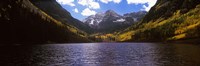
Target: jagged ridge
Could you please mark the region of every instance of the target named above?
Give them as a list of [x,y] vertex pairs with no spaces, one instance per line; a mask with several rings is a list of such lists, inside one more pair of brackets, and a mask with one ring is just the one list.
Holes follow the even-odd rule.
[[94,15],[90,16],[83,21],[85,23],[96,30],[95,32],[104,33],[113,33],[113,32],[122,30],[130,26],[134,23],[139,21],[144,17],[147,12],[146,11],[142,11],[130,13],[125,14],[122,16],[118,14],[114,11],[113,10],[109,10],[104,13],[101,12],[96,14],[97,15]]

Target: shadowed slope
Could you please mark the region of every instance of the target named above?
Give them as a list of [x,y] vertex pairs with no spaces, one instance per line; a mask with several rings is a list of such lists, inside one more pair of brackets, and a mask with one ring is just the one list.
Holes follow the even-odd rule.
[[34,6],[29,0],[2,0],[4,1],[0,1],[0,9],[1,7],[0,14],[0,31],[1,29],[0,36],[0,43],[3,44],[30,44],[57,43],[76,42],[89,42],[89,40],[83,37],[87,35],[72,26],[71,26],[67,24],[63,24],[62,22],[56,20],[43,11]]
[[30,0],[32,3],[40,9],[47,13],[47,14],[51,16],[57,20],[60,21],[65,24],[66,23],[71,25],[83,31],[89,33],[94,33],[92,32],[93,30],[93,29],[89,27],[89,26],[78,20],[72,17],[70,13],[66,10],[63,8],[62,7],[59,3],[56,2],[56,0]]

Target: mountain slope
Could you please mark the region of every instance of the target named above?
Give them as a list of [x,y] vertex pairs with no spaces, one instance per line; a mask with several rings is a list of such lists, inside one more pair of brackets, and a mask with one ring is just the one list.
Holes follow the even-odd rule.
[[93,29],[89,27],[89,26],[78,20],[72,17],[70,13],[57,3],[56,0],[30,0],[33,4],[45,12],[49,15],[56,19],[57,20],[63,22],[61,23],[66,23],[76,27],[77,28],[88,33],[92,33],[92,31]]
[[186,13],[192,9],[194,9],[196,6],[197,5],[199,4],[199,0],[182,0],[184,1],[176,0],[158,0],[154,7],[152,7],[148,14],[144,17],[143,22],[148,22],[152,20],[158,20],[156,19],[162,18],[166,19],[172,16],[173,16],[174,13],[178,11],[176,10],[180,10],[181,15],[182,14]]
[[68,24],[63,24],[62,22],[58,21],[50,16],[46,13],[35,6],[28,0],[4,0],[0,1],[0,9],[1,7],[0,14],[0,28],[1,32],[0,33],[0,43],[3,44],[37,44],[54,43],[58,43],[77,42],[87,42],[91,41],[84,37],[87,35],[83,32],[79,30]]
[[[142,21],[123,31],[118,33],[118,37],[116,39],[119,41],[177,41],[182,40],[190,42],[199,42],[200,38],[200,15],[200,1],[198,0],[185,0],[181,1],[177,0],[158,0],[155,6],[151,8],[151,9],[147,15],[146,15]],[[191,40],[193,41],[188,41]]]

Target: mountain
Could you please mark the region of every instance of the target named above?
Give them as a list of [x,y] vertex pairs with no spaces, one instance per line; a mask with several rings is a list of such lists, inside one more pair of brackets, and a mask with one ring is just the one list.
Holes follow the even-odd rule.
[[90,16],[83,20],[84,23],[88,25],[92,28],[98,28],[99,23],[103,20],[104,14],[105,13],[98,13],[95,15]]
[[90,16],[82,21],[84,22],[84,23],[88,25],[92,28],[96,30],[96,32],[105,33],[111,33],[117,31],[119,31],[128,27],[132,25],[132,24],[141,20],[147,12],[146,11],[142,11],[130,13],[125,14],[122,16],[118,14],[114,11],[113,10],[109,10],[104,13],[101,12],[94,15]]
[[90,30],[94,30],[93,29],[89,27],[89,26],[82,22],[77,19],[73,18],[70,13],[56,2],[56,0],[30,0],[35,6],[39,8],[45,12],[49,15],[56,19],[57,20],[63,22],[61,23],[66,23],[76,27],[77,28],[85,32],[90,33],[94,33]]
[[142,21],[135,24],[125,30],[122,31],[117,34],[118,36],[115,38],[119,41],[177,41],[181,42],[182,41],[187,42],[191,42],[195,43],[196,42],[198,43],[200,39],[200,16],[200,1],[198,0],[181,0],[183,1],[177,0],[158,0],[157,2],[150,10],[147,14],[142,20]]
[[[3,44],[22,44],[26,45],[31,44],[38,44],[55,43],[59,43],[78,42],[89,42],[91,41],[86,38],[87,34],[85,32],[78,29],[73,26],[68,24],[69,23],[64,23],[56,19],[44,11],[37,7],[31,2],[28,0],[1,0],[0,3],[0,27],[1,32],[0,33],[0,43]],[[59,6],[56,1],[50,0],[45,0],[55,4],[51,6]],[[68,12],[64,12],[63,14],[67,14],[67,16],[70,16]],[[70,19],[72,18],[68,17],[64,19]],[[58,15],[58,17],[61,17],[61,15]],[[59,8],[58,8],[56,9],[61,9]]]
[[136,12],[128,13],[123,15],[126,19],[127,20],[133,21],[137,22],[141,20],[147,13],[146,11],[138,11],[140,12]]

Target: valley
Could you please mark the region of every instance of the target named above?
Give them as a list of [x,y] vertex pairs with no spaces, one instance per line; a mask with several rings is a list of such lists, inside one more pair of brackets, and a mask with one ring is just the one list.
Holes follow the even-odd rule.
[[0,54],[0,65],[3,66],[200,66],[200,0],[0,0]]
[[60,43],[66,43],[89,42],[145,42],[165,42],[184,41],[196,43],[199,43],[200,33],[200,1],[196,0],[184,0],[180,2],[179,0],[158,0],[157,2],[148,12],[144,11],[132,12],[120,15],[113,10],[108,10],[104,12],[100,12],[93,15],[89,16],[83,20],[79,20],[75,18],[66,10],[58,3],[54,0],[16,0],[18,1],[10,0],[5,1],[1,1],[0,9],[1,8],[0,12],[1,22],[0,27],[3,32],[1,32],[1,43],[10,44],[24,44],[29,43],[33,44]]
[[121,31],[140,21],[146,14],[147,13],[146,11],[142,11],[130,13],[124,14],[123,16],[118,14],[114,11],[113,10],[109,10],[103,13],[103,12],[98,13],[95,15],[90,16],[83,20],[83,24],[84,23],[89,26],[90,26],[90,28],[94,29],[93,33],[88,36],[88,38],[94,41],[101,42],[115,42],[116,40],[115,41],[116,36],[115,36],[117,32]]
[[188,1],[190,0],[185,0],[181,2],[180,2],[177,0],[172,1],[166,0],[158,0],[157,2],[150,10],[146,15],[144,12],[144,18],[139,19],[140,21],[132,23],[131,22],[130,27],[125,27],[125,28],[121,30],[116,28],[117,30],[113,32],[109,33],[99,33],[92,35],[94,37],[91,39],[99,41],[101,39],[103,39],[99,42],[104,41],[109,41],[114,42],[112,41],[121,42],[173,42],[192,43],[199,43],[200,39],[200,19],[200,10],[199,5],[200,7],[200,1],[194,0]]

